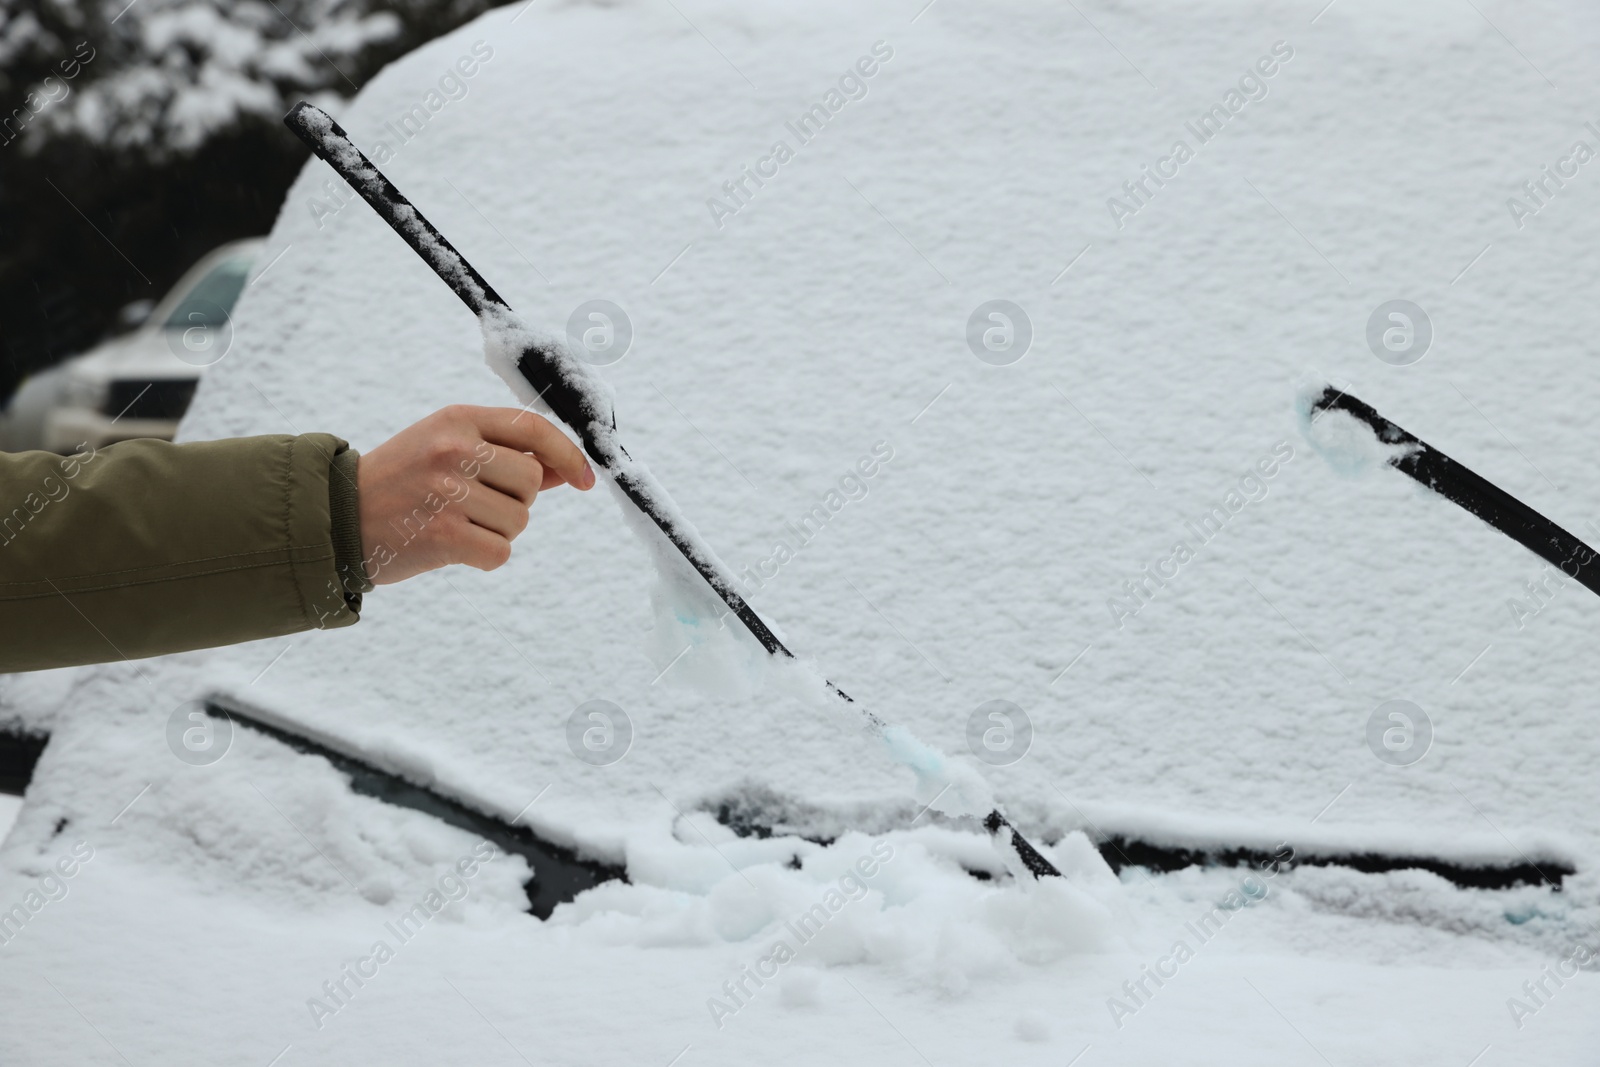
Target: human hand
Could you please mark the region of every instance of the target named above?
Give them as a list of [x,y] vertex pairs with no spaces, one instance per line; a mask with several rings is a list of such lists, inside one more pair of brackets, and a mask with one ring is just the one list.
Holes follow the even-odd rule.
[[595,475],[579,448],[557,427],[540,416],[521,409],[454,405],[433,413],[358,458],[357,479],[363,560],[367,576],[376,584],[389,584],[457,562],[487,571],[497,569],[509,559],[512,541],[528,526],[530,506],[539,492],[566,483],[586,491],[595,485]]

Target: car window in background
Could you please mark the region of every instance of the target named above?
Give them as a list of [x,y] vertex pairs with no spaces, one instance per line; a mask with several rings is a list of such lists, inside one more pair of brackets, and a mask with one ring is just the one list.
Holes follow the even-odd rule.
[[236,302],[247,280],[252,261],[250,255],[227,259],[210,271],[186,294],[164,323],[166,329],[185,329],[197,326],[221,326]]

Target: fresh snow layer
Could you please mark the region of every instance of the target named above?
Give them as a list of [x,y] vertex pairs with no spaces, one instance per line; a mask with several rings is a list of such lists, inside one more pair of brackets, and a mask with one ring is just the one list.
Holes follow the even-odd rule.
[[[778,943],[821,964],[878,963],[902,970],[904,980],[946,990],[965,990],[973,980],[993,971],[1016,970],[1018,963],[1047,964],[1119,944],[1112,908],[1121,903],[1117,880],[1081,833],[1061,844],[1072,879],[1050,879],[1022,890],[993,888],[968,876],[958,865],[972,837],[934,830],[872,839],[849,833],[826,849],[795,839],[740,840],[713,822],[687,831],[687,844],[711,843],[689,867],[675,849],[638,859],[643,885],[608,884],[590,892],[551,918],[556,925],[577,927],[577,935],[604,944],[676,945],[742,943],[769,955]],[[751,862],[762,854],[785,862]],[[742,870],[733,874],[717,854]]]
[[1316,381],[1304,385],[1296,397],[1295,408],[1301,434],[1314,451],[1339,473],[1349,477],[1361,477],[1371,474],[1383,466],[1392,466],[1415,450],[1417,446],[1408,443],[1383,441],[1370,425],[1346,411],[1335,409],[1314,409],[1313,403],[1324,394],[1327,383]]
[[[515,308],[523,328],[558,342],[575,308],[600,298],[625,308],[634,342],[620,362],[579,369],[616,411],[618,436],[800,661],[775,674],[699,586],[601,494],[547,493],[506,568],[433,574],[370,594],[359,626],[185,656],[0,680],[0,715],[53,733],[0,862],[0,909],[22,906],[26,923],[0,947],[0,1061],[25,1063],[676,1062],[1004,1063],[1583,1062],[1600,1016],[1592,973],[1568,974],[1575,947],[1600,941],[1595,601],[1515,544],[1386,467],[1374,439],[1300,416],[1294,383],[1330,379],[1567,527],[1600,539],[1600,481],[1590,476],[1595,379],[1579,372],[1600,326],[1582,280],[1599,236],[1588,167],[1513,218],[1506,201],[1586,138],[1600,16],[1579,6],[1338,3],[1320,12],[1259,4],[1040,5],[644,4],[505,7],[391,65],[334,118]],[[182,436],[332,430],[365,450],[444,403],[525,404],[482,365],[509,356],[519,338],[485,329],[388,228],[314,160],[293,188],[236,314],[234,349],[207,374]],[[538,924],[521,913],[525,865],[501,857],[457,876],[479,843],[433,819],[355,794],[330,766],[241,728],[221,763],[192,767],[173,758],[168,723],[210,692],[629,871]],[[1117,834],[1173,846],[1437,856],[1465,863],[1573,863],[1565,889],[1461,890],[1432,873],[1315,867],[1108,873],[1087,840]],[[968,819],[991,795],[1070,878],[1022,885]],[[1390,299],[1416,301],[1434,322],[1428,358],[1397,368],[1367,347],[1367,320]],[[615,763],[580,762],[567,742],[574,712],[597,699],[624,709],[630,747]],[[1398,698],[1424,710],[1428,746],[1415,764],[1381,761],[1367,741],[1375,711]],[[997,298],[1024,308],[1032,347],[1006,367],[967,335],[976,308]],[[1012,702],[1019,761],[982,760],[993,700]],[[823,675],[903,730],[874,742],[820,685]],[[1233,92],[1240,109],[1203,144],[1187,127]],[[788,924],[820,904],[823,933],[776,954]],[[773,824],[772,837],[737,838],[713,816],[723,808]],[[840,880],[873,847],[894,849],[860,893]],[[441,904],[405,942],[385,931],[433,893]],[[1159,187],[1150,179],[1180,137],[1198,149]],[[790,127],[816,103],[831,117],[804,142]],[[53,876],[81,841],[94,858]],[[453,70],[449,107],[428,103]]]
[[[882,727],[881,720],[856,703],[841,700],[818,674],[780,652],[767,653],[708,582],[713,579],[729,589],[738,581],[680,510],[667,489],[623,446],[615,425],[615,394],[601,384],[563,340],[532,331],[511,310],[492,304],[477,314],[484,337],[486,361],[525,405],[553,416],[543,389],[558,388],[576,399],[579,408],[602,416],[585,427],[570,427],[597,450],[598,476],[607,484],[629,527],[649,554],[656,572],[649,594],[655,623],[649,645],[652,660],[664,675],[684,655],[692,658],[679,677],[708,696],[747,700],[760,694],[767,678],[808,675],[801,690],[813,706],[820,703],[837,714],[841,701],[862,717],[862,725],[880,739],[883,753],[915,774],[919,801],[944,814],[982,818],[995,809],[993,797],[981,777],[900,726]],[[450,279],[469,275],[459,257],[443,247],[415,220],[407,229],[425,236],[431,264]],[[519,364],[530,351],[543,355],[542,364],[555,380],[542,389],[520,372]],[[624,477],[650,508],[649,514],[621,488]],[[358,178],[371,172],[356,156],[351,161]],[[338,149],[349,157],[350,145],[341,143]],[[482,299],[482,291],[471,282],[473,293]],[[415,219],[415,206],[402,208]]]

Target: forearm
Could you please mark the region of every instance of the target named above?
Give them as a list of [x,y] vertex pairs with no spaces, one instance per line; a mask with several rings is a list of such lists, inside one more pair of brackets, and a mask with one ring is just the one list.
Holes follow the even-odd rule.
[[0,671],[27,670],[161,654],[355,623],[364,589],[357,510],[355,454],[331,434],[310,434],[176,444],[142,439],[68,457],[38,452],[0,455]]

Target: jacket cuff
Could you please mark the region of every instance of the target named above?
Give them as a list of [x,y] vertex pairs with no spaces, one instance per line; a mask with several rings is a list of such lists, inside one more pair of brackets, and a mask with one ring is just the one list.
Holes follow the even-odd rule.
[[359,453],[347,447],[333,454],[328,477],[332,543],[335,551],[335,567],[345,601],[352,612],[359,614],[363,594],[372,591],[374,584],[367,576],[363,565],[357,477]]

